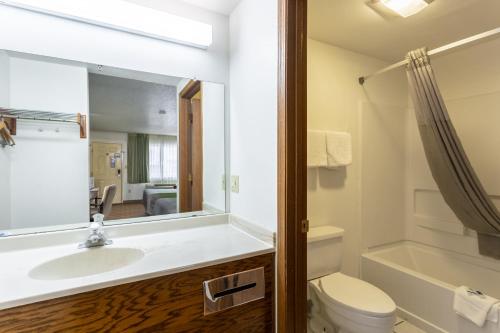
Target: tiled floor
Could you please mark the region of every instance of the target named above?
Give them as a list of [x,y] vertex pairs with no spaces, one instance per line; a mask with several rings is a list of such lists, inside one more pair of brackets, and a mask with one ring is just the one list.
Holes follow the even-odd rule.
[[113,220],[131,218],[141,217],[146,216],[145,211],[144,205],[141,203],[137,203],[133,202],[135,203],[114,204],[111,212],[105,220]]
[[407,322],[399,318],[394,328],[394,333],[426,333],[426,332]]

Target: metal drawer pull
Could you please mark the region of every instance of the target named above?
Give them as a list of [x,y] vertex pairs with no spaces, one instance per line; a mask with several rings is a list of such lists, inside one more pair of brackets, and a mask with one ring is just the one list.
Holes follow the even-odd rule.
[[228,289],[224,291],[218,292],[214,294],[214,299],[215,299],[232,294],[245,290],[250,289],[256,287],[257,284],[256,283],[252,283],[250,284],[234,288]]
[[240,305],[256,300],[264,298],[265,294],[265,284],[264,267],[256,269],[242,272],[226,276],[203,282],[204,292],[204,314],[206,315],[217,312]]

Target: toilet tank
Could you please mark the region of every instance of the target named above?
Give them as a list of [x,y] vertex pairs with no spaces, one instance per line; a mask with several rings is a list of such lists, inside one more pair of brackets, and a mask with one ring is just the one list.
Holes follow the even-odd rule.
[[342,238],[344,233],[343,229],[331,226],[312,227],[308,233],[307,242],[308,280],[314,279],[340,271],[341,261]]

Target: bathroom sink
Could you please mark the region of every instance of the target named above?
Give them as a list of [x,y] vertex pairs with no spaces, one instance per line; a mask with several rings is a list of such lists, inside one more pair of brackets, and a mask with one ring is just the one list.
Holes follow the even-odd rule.
[[109,248],[104,247],[98,248],[85,249],[81,252],[57,258],[38,265],[29,272],[29,276],[34,279],[43,280],[59,280],[83,277],[108,272],[130,265],[140,260],[145,256],[142,250],[131,248]]

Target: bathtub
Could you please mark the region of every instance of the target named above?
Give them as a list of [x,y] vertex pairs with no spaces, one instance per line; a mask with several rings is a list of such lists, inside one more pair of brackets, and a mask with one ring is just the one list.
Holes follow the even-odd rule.
[[400,316],[429,333],[500,333],[500,325],[489,322],[481,328],[458,316],[453,310],[453,304],[454,290],[457,286],[466,285],[474,289],[478,289],[491,296],[500,299],[500,261],[483,259],[460,254],[412,242],[406,241],[389,246],[378,248],[362,255],[361,264],[362,278],[380,288],[393,298],[398,306],[398,311]]

